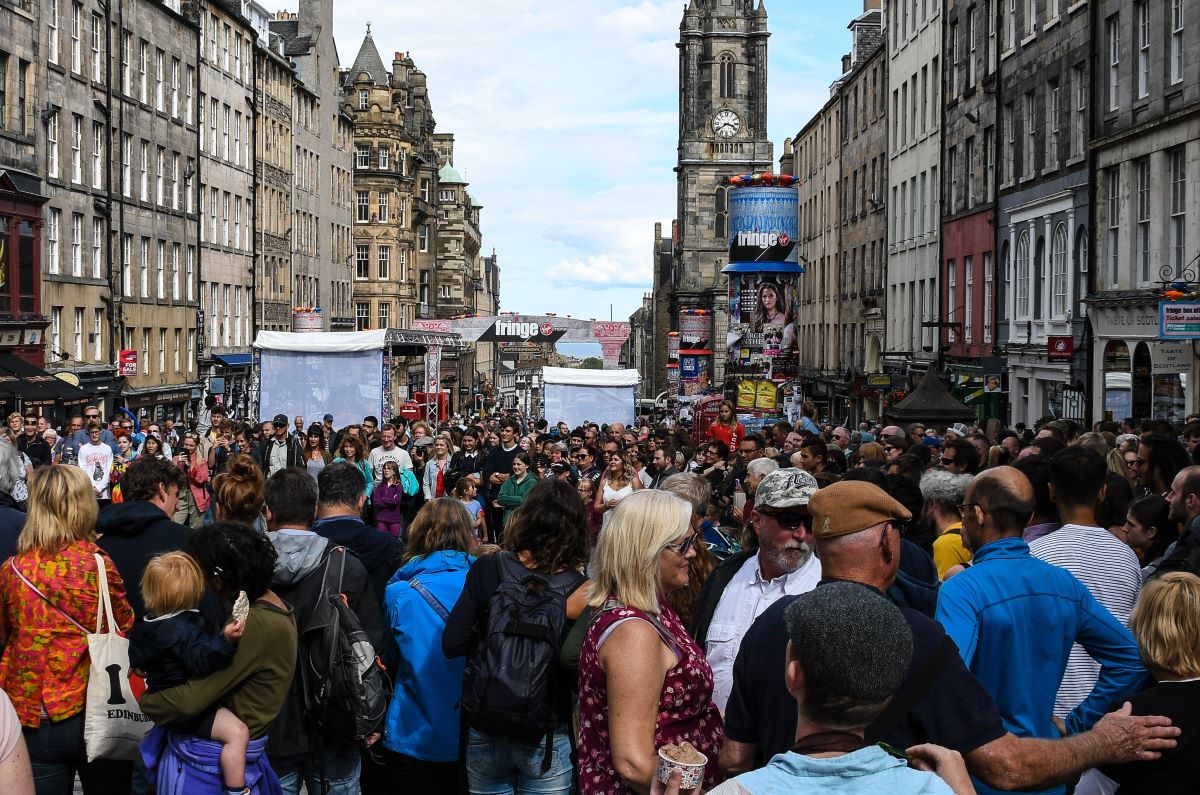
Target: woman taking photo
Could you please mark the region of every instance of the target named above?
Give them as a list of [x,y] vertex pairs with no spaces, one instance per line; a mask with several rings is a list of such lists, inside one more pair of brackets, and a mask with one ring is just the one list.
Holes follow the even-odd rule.
[[183,438],[179,454],[175,458],[174,462],[188,477],[188,488],[180,493],[179,505],[173,520],[194,529],[203,525],[203,518],[210,504],[211,496],[207,487],[209,480],[209,470],[205,456],[198,453],[199,437],[193,433],[188,433]]
[[692,526],[692,507],[678,497],[662,491],[648,490],[625,499],[600,537],[592,563],[594,580],[589,601],[594,613],[579,658],[579,706],[581,730],[578,749],[579,775],[582,792],[648,794],[655,775],[657,749],[666,744],[687,741],[709,758],[703,788],[710,789],[722,780],[717,758],[723,737],[723,721],[712,699],[713,675],[707,660],[667,601],[667,595],[687,585],[697,543],[704,543]]
[[129,786],[132,763],[100,759],[88,763],[84,750],[84,710],[90,665],[86,633],[94,632],[100,603],[97,552],[103,561],[117,629],[124,635],[132,628],[134,619],[120,573],[96,543],[94,530],[98,508],[89,479],[78,467],[56,464],[36,470],[29,483],[28,513],[13,557],[0,568],[0,643],[4,648],[0,663],[0,685],[15,705],[29,750],[38,793],[71,793],[77,772],[85,794]]
[[307,472],[315,482],[320,472],[331,463],[331,457],[325,448],[324,429],[319,423],[313,423],[308,429],[303,450],[303,458]]
[[623,453],[618,449],[606,454],[606,465],[598,488],[594,498],[594,515],[601,516],[601,529],[607,526],[613,509],[624,499],[634,492],[642,489],[642,484],[633,467],[629,465]]
[[370,463],[366,459],[366,453],[364,444],[359,436],[347,434],[343,439],[339,455],[333,459],[332,463],[348,463],[354,465],[362,472],[366,482],[366,496],[370,504],[375,484],[373,472]]
[[568,730],[572,683],[559,676],[552,684],[554,710],[562,719],[550,734],[533,741],[488,733],[474,726],[471,707],[481,696],[473,690],[473,672],[480,670],[481,639],[488,624],[493,597],[503,583],[519,580],[526,571],[538,573],[565,602],[565,619],[560,644],[584,608],[587,598],[586,578],[580,572],[588,557],[583,505],[567,482],[550,479],[538,483],[504,529],[502,552],[480,558],[469,571],[462,594],[450,613],[441,644],[447,658],[468,657],[469,663],[463,690],[464,718],[469,727],[466,766],[471,795],[501,792],[536,792],[542,795],[568,795],[573,781]]
[[403,538],[405,522],[404,507],[407,502],[400,476],[398,463],[390,459],[384,461],[382,465],[383,479],[373,493],[374,518],[376,528],[397,538]]
[[385,618],[396,650],[395,684],[386,719],[383,746],[396,757],[387,761],[401,792],[453,793],[457,787],[460,727],[459,701],[461,697],[465,658],[448,659],[442,652],[442,636],[446,625],[443,618],[458,601],[473,559],[468,553],[474,541],[469,515],[462,503],[452,497],[430,500],[417,514],[408,532],[408,544],[403,562],[386,589],[384,599]]
[[502,524],[506,527],[513,513],[523,502],[538,482],[536,478],[530,473],[531,461],[529,456],[524,450],[515,454],[512,466],[512,475],[502,484],[494,506],[504,509]]
[[133,440],[130,435],[124,434],[117,438],[118,452],[114,457],[110,470],[110,483],[112,487],[112,503],[119,503],[123,501],[120,485],[121,480],[130,463],[137,457],[134,449]]
[[728,450],[735,450],[746,435],[746,431],[743,425],[737,420],[733,403],[728,400],[722,400],[719,406],[717,419],[709,426],[708,435],[710,443],[715,440],[723,442]]
[[450,445],[446,438],[440,435],[434,439],[432,455],[427,462],[423,474],[423,491],[425,499],[429,501],[446,495],[444,477],[449,467],[451,454]]

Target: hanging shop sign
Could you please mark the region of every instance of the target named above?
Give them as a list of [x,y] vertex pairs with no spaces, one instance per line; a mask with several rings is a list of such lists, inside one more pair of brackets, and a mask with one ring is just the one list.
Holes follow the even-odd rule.
[[1074,340],[1072,336],[1049,336],[1047,339],[1047,357],[1048,361],[1069,361],[1073,358],[1074,352]]
[[1159,304],[1159,337],[1163,339],[1200,339],[1200,302],[1172,302],[1164,301]]

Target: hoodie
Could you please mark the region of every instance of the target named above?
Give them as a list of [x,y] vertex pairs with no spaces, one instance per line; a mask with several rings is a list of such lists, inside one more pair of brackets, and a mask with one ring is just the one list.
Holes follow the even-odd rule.
[[[130,501],[107,506],[100,513],[97,522],[98,544],[111,558],[126,585],[127,597],[136,617],[140,620],[146,612],[141,591],[141,580],[149,560],[162,553],[174,551],[189,551],[189,528],[175,522],[156,505],[142,501]],[[221,626],[224,615],[210,615],[208,610],[202,610],[215,626]]]

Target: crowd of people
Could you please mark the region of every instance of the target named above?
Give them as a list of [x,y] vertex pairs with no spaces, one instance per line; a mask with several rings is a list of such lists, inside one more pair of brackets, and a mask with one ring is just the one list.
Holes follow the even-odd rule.
[[[11,416],[0,452],[0,793],[95,793],[459,793],[775,793],[1195,792],[1200,766],[1200,422],[1051,423],[1037,428],[822,423],[811,405],[796,426],[783,420],[749,434],[728,401],[710,428],[614,422],[574,427],[511,415],[431,423],[370,417],[342,426],[279,414],[260,424],[232,418],[212,401],[191,429],[121,417],[109,424],[90,406],[56,430],[33,414]],[[152,727],[132,758],[91,757],[86,746],[90,633],[107,602],[115,630],[129,638],[129,667],[146,685],[137,705]],[[690,764],[698,785],[682,784]]]

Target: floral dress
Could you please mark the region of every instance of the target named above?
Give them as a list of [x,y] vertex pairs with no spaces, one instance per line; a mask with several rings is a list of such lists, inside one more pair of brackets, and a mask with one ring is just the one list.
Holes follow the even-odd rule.
[[680,661],[667,672],[660,695],[654,740],[654,748],[687,740],[709,758],[703,789],[710,789],[722,780],[718,756],[724,733],[723,721],[712,699],[713,674],[703,652],[688,634],[677,614],[664,602],[657,618],[645,612],[615,603],[615,597],[610,597],[616,606],[601,611],[590,626],[582,647],[579,662],[580,737],[578,747],[580,795],[621,795],[634,792],[616,772],[611,752],[606,674],[600,663],[597,643],[608,629],[621,620],[631,618],[644,620],[653,625]]

